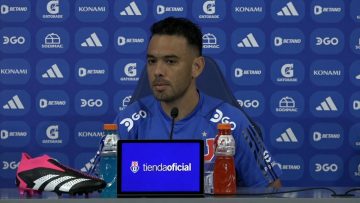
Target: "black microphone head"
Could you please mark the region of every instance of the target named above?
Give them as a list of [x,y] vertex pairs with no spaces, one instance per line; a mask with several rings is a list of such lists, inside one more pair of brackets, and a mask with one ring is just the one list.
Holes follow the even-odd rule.
[[170,113],[172,118],[175,119],[178,115],[179,111],[177,107],[175,107],[171,109],[171,113]]

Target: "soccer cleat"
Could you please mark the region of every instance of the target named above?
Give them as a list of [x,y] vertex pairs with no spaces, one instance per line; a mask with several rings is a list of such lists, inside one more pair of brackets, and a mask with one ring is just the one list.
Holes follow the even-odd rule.
[[96,177],[85,174],[63,165],[58,162],[47,155],[40,156],[35,158],[31,158],[27,153],[22,153],[22,157],[16,173],[16,183],[19,188],[20,194],[34,194],[34,192],[38,192],[47,191],[56,192],[57,194],[68,193],[72,195],[79,194],[84,193],[82,194],[90,193],[94,191],[100,190],[106,187],[106,182]]

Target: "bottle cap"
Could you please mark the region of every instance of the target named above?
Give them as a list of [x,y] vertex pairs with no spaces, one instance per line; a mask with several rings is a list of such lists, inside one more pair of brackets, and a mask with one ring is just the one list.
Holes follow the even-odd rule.
[[227,123],[219,123],[217,126],[218,129],[225,130],[231,129],[231,124]]
[[104,124],[103,129],[106,130],[118,130],[117,124]]

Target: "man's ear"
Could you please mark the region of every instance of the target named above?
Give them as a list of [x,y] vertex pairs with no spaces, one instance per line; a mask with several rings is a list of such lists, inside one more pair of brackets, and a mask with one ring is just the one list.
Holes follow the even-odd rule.
[[195,58],[192,65],[192,76],[193,78],[197,78],[202,72],[205,66],[205,60],[203,56],[198,56],[200,57]]

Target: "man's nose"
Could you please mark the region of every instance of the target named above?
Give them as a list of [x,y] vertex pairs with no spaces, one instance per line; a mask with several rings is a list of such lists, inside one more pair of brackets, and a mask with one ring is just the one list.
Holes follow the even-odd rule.
[[160,62],[156,63],[154,71],[154,75],[158,76],[162,75],[160,76],[164,75],[165,68],[164,67],[164,63]]

